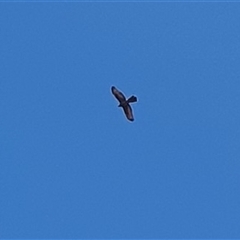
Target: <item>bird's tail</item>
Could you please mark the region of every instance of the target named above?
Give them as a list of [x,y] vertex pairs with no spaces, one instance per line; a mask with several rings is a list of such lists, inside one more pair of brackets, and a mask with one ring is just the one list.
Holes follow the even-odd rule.
[[131,96],[127,101],[128,103],[133,102],[137,102],[137,98],[135,96]]

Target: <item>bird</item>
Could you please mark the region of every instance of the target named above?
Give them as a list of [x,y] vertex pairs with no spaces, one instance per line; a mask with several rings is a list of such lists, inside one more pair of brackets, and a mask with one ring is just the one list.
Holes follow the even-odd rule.
[[134,121],[133,112],[132,114],[132,109],[129,103],[137,102],[137,97],[135,96],[131,96],[130,98],[126,99],[123,93],[116,88],[117,87],[112,86],[111,89],[112,93],[119,102],[119,103],[118,107],[122,107],[126,116],[128,120],[133,121]]

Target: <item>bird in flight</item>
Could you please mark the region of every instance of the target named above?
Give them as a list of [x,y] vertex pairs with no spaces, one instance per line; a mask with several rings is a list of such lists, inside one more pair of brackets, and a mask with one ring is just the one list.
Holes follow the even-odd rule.
[[133,121],[134,121],[133,112],[132,114],[132,109],[129,103],[137,102],[137,97],[133,96],[132,96],[128,99],[126,99],[122,92],[119,91],[116,87],[112,86],[111,89],[112,93],[116,98],[119,102],[119,103],[118,107],[122,107],[126,116],[128,120]]

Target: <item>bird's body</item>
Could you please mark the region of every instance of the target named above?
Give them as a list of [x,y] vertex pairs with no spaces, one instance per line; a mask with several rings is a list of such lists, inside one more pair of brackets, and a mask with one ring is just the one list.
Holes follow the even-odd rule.
[[119,102],[119,103],[118,107],[122,107],[126,116],[128,120],[133,121],[134,121],[133,115],[132,113],[132,109],[129,103],[132,103],[137,101],[137,98],[134,96],[132,96],[128,99],[126,99],[122,92],[121,92],[118,90],[113,86],[111,89],[111,90],[113,94],[117,99]]

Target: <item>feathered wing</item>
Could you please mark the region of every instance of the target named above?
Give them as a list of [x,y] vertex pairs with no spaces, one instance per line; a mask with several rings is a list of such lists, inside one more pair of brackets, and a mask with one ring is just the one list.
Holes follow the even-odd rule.
[[131,106],[129,105],[131,104],[126,104],[128,105],[124,105],[123,109],[126,116],[128,120],[133,121],[134,121],[134,119]]
[[125,101],[126,101],[126,99],[122,92],[121,92],[118,90],[113,86],[112,86],[111,90],[114,96],[116,97],[120,104]]

